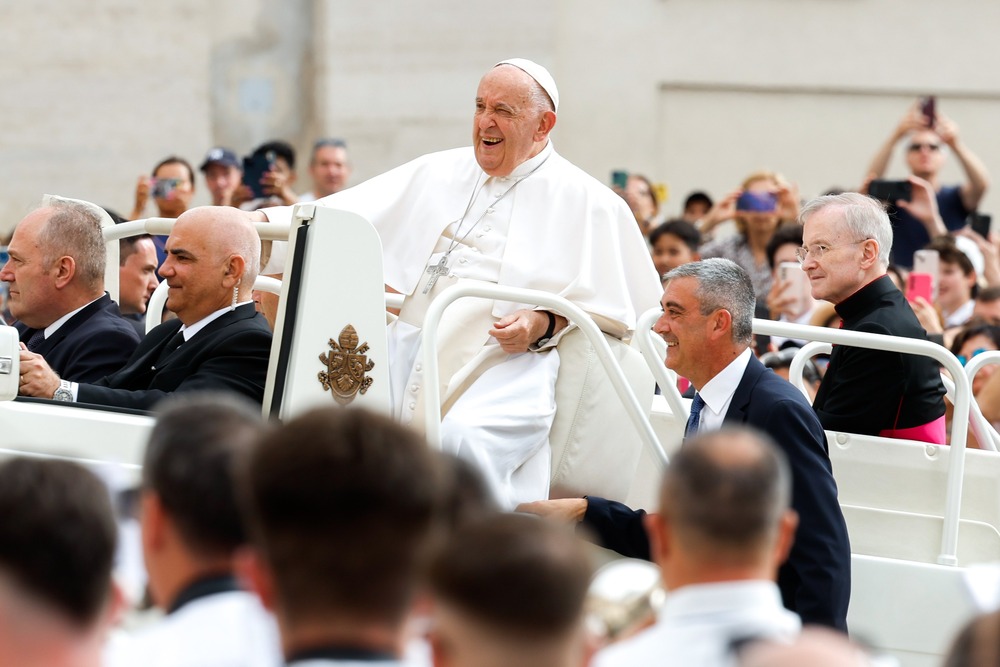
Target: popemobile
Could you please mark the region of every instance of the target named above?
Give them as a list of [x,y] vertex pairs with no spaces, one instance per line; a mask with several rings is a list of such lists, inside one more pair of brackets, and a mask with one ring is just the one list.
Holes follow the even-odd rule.
[[[950,447],[841,432],[826,432],[852,549],[852,592],[848,620],[851,634],[909,666],[937,665],[957,630],[977,611],[997,605],[1000,578],[989,564],[1000,560],[1000,438],[971,402],[970,378],[986,364],[1000,362],[1000,352],[980,354],[965,367],[943,347],[924,341],[756,320],[754,333],[809,340],[793,361],[790,376],[803,392],[802,369],[809,357],[829,351],[834,343],[931,356],[949,373],[946,382],[954,409]],[[432,446],[440,444],[440,395],[434,343],[442,313],[458,299],[487,298],[534,304],[563,315],[579,327],[558,342],[562,362],[556,386],[557,412],[550,438],[552,449],[551,486],[555,495],[590,494],[618,500],[635,507],[655,507],[657,482],[673,448],[679,445],[691,403],[677,392],[675,378],[664,366],[665,348],[651,328],[661,310],[657,306],[643,315],[629,341],[607,338],[583,311],[553,294],[465,281],[443,291],[429,306],[423,331],[427,439]],[[385,326],[402,297],[384,292],[381,244],[371,224],[354,214],[310,204],[297,205],[290,225],[256,223],[262,240],[289,240],[284,280],[260,277],[255,288],[280,295],[263,406],[264,415],[281,420],[320,405],[359,405],[389,413],[390,401]],[[18,335],[13,327],[0,327],[0,454],[70,458],[101,469],[105,478],[123,487],[134,485],[153,418],[148,413],[40,399],[18,398]],[[118,239],[139,234],[169,234],[174,220],[153,218],[116,225],[106,219],[104,230],[108,256],[105,286],[116,300],[118,288]],[[162,283],[149,302],[147,330],[155,326],[167,294]],[[965,449],[969,425],[985,449]]]

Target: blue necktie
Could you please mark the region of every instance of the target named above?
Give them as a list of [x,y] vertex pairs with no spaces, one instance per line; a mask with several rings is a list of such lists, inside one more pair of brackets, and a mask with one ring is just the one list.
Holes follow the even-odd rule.
[[696,393],[691,405],[689,417],[686,426],[684,436],[685,441],[697,434],[700,422],[700,414],[705,404],[700,394]]

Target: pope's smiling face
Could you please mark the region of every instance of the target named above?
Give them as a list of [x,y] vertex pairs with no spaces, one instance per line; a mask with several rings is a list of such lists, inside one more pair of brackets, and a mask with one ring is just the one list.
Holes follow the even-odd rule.
[[476,159],[482,169],[491,176],[506,177],[519,165],[539,153],[545,146],[548,135],[555,123],[555,113],[538,105],[538,97],[532,96],[538,86],[529,75],[514,66],[502,65],[491,69],[482,79],[477,92],[473,131],[473,143]]

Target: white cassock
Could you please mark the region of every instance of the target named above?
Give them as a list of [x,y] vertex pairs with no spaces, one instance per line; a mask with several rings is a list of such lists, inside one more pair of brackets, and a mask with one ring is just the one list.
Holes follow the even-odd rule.
[[[422,426],[420,327],[428,299],[456,281],[473,278],[511,287],[541,290],[562,296],[592,315],[603,331],[620,338],[633,328],[638,314],[658,304],[662,290],[645,242],[626,203],[609,188],[556,154],[550,141],[543,151],[504,177],[488,177],[478,165],[471,146],[427,155],[315,203],[353,212],[369,220],[379,232],[383,247],[386,285],[407,296],[399,319],[388,328],[393,406],[401,422]],[[488,332],[496,319],[533,305],[461,298],[445,311],[438,343],[442,385],[442,448],[476,463],[503,507],[547,497],[550,459],[548,434],[555,413],[554,390],[559,364],[555,338],[541,350],[506,355]],[[426,268],[436,263],[451,246],[448,277],[439,280],[429,295],[421,294],[429,278]],[[286,249],[276,241],[264,275],[282,273]],[[291,208],[264,209],[270,221],[288,221]]]

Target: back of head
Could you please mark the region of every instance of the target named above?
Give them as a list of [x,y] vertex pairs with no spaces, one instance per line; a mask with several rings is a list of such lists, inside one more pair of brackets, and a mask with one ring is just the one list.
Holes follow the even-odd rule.
[[[0,463],[0,530],[0,573],[8,586],[21,593],[21,597],[35,601],[78,628],[84,629],[94,625],[109,599],[112,567],[116,544],[116,527],[107,489],[93,474],[76,464],[57,460],[17,458]],[[10,604],[10,597],[0,603]]]
[[48,195],[42,205],[53,211],[39,231],[38,242],[43,251],[45,266],[51,266],[60,257],[69,256],[74,259],[76,267],[76,281],[88,291],[103,291],[106,256],[106,248],[102,233],[103,210],[92,204]]
[[327,408],[310,411],[265,434],[252,453],[240,482],[253,545],[273,575],[276,603],[289,624],[348,616],[358,621],[398,623],[408,610],[416,582],[416,575],[441,510],[442,480],[440,461],[420,435],[386,418],[360,409]]
[[943,663],[944,667],[975,667],[1000,664],[1000,611],[977,616],[966,625],[956,637]]
[[[584,600],[593,570],[580,541],[565,529],[533,516],[516,514],[496,514],[458,528],[433,558],[430,570],[430,586],[438,606],[458,622],[475,624],[479,636],[487,643],[504,645],[511,651],[540,652],[539,645],[575,637],[580,628]],[[516,664],[525,664],[525,658],[519,658]],[[452,642],[461,642],[463,638],[453,637]]]
[[733,343],[749,345],[752,339],[752,324],[756,303],[756,298],[751,280],[746,271],[729,259],[712,258],[695,262],[687,263],[672,270],[664,276],[664,280],[668,281],[678,278],[691,277],[698,281],[697,297],[701,305],[701,314],[706,315],[720,309],[725,309],[731,314]]
[[812,215],[821,210],[832,208],[839,210],[843,219],[843,223],[848,231],[846,235],[856,239],[874,239],[878,244],[879,250],[878,263],[883,270],[888,266],[893,237],[892,227],[884,205],[876,199],[859,193],[849,192],[833,195],[826,195],[815,198],[806,203],[800,211],[799,218],[800,223],[805,226]]
[[688,440],[668,466],[661,488],[661,514],[669,524],[680,549],[706,563],[751,564],[770,551],[782,518],[790,503],[791,479],[785,455],[766,435],[746,429],[723,429]]
[[176,525],[187,550],[197,556],[209,558],[226,557],[245,542],[244,523],[238,511],[234,479],[234,468],[238,459],[247,454],[259,435],[262,427],[259,409],[234,395],[189,394],[175,397],[163,403],[146,449],[143,468],[143,489],[156,495],[165,511]]

